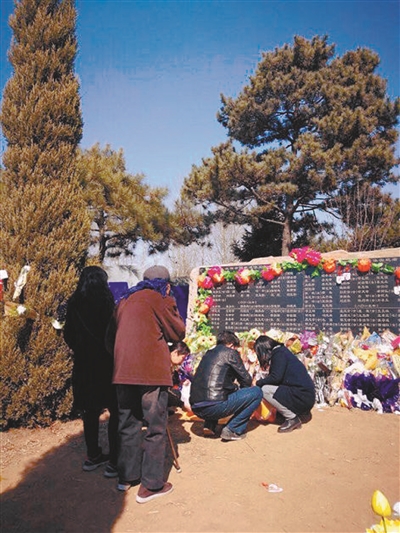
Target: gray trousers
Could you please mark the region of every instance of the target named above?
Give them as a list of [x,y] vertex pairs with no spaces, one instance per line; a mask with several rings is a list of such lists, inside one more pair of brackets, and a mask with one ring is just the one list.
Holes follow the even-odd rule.
[[263,398],[271,405],[276,408],[277,411],[282,414],[285,419],[292,419],[298,416],[285,406],[280,403],[272,397],[278,388],[278,385],[262,385]]

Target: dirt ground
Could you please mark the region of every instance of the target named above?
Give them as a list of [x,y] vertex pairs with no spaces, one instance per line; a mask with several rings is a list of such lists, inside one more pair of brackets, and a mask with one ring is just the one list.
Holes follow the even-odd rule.
[[[199,532],[364,532],[366,528],[380,521],[369,505],[375,488],[381,490],[392,505],[400,499],[399,472],[400,416],[338,407],[314,408],[312,420],[291,434],[277,434],[277,425],[251,421],[247,438],[237,443],[202,437],[202,423],[179,411],[169,418],[169,425],[179,457],[180,473],[173,467],[171,449],[168,445],[166,475],[174,486],[174,493],[141,505],[135,502],[136,487],[124,494],[116,491],[116,479],[104,479],[102,468],[90,473],[82,471],[81,466],[85,453],[81,421],[57,422],[49,428],[32,430],[22,429],[1,433],[1,533],[58,533]],[[269,493],[263,483],[276,484],[284,490],[279,493]],[[106,439],[106,414],[101,429],[101,441]]]

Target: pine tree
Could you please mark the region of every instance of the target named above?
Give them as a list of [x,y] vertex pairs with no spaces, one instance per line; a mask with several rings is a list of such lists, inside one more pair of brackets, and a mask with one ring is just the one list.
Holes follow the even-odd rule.
[[98,253],[99,262],[103,263],[106,258],[119,257],[120,255],[133,256],[138,240],[148,244],[150,253],[164,251],[169,245],[172,230],[169,213],[163,202],[167,193],[166,189],[157,187],[153,188],[145,183],[145,177],[141,174],[130,175],[126,170],[125,160],[122,148],[116,152],[108,145],[102,148],[97,144],[92,147],[79,153],[77,160],[77,165],[86,203],[92,220],[91,244]]
[[[3,304],[8,315],[1,318],[2,355],[1,359],[3,422],[6,426],[44,424],[69,413],[71,406],[71,392],[69,386],[71,363],[68,349],[52,324],[60,307],[75,289],[79,269],[83,266],[87,252],[90,226],[85,204],[75,171],[76,150],[82,135],[82,123],[78,82],[73,70],[77,49],[75,32],[76,12],[73,0],[19,0],[10,19],[13,36],[8,56],[14,71],[4,90],[1,114],[1,122],[7,145],[3,160],[4,168],[2,175],[0,211],[0,231],[1,269],[6,269],[9,275],[8,289]],[[26,284],[19,295],[14,293],[14,285],[21,270],[25,266],[29,267]]]
[[[398,180],[392,171],[396,164],[395,149],[400,100],[389,101],[386,91],[386,81],[375,72],[379,64],[379,56],[371,50],[362,48],[347,52],[341,57],[335,57],[335,48],[327,42],[327,37],[316,36],[311,41],[297,35],[292,46],[287,45],[265,53],[249,83],[236,98],[222,97],[222,106],[218,116],[219,121],[227,130],[229,141],[213,148],[211,157],[204,159],[202,165],[193,167],[182,188],[181,197],[195,205],[201,205],[214,220],[223,220],[249,226],[253,237],[267,232],[269,228],[278,228],[271,240],[275,249],[277,235],[281,234],[281,254],[287,255],[299,231],[310,238],[329,227],[323,224],[318,225],[316,214],[327,213],[338,218],[343,216],[337,198],[354,198],[364,185],[380,187]],[[264,256],[272,251],[267,238],[264,242]],[[243,243],[242,250],[248,255],[249,239]]]

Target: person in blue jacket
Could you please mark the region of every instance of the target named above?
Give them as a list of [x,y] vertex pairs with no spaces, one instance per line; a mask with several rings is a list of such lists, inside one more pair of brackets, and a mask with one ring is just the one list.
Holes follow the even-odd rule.
[[260,335],[255,342],[254,347],[262,370],[269,370],[268,375],[256,381],[256,385],[262,389],[264,399],[278,411],[285,419],[284,423],[278,428],[278,432],[287,433],[302,427],[301,415],[308,415],[315,402],[315,389],[314,384],[304,365],[284,344],[265,335]]

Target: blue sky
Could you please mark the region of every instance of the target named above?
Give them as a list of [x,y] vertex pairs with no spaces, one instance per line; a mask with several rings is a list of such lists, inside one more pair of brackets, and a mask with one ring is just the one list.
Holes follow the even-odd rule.
[[[382,58],[378,73],[388,80],[388,95],[393,98],[399,95],[400,35],[399,27],[400,1],[306,0],[179,0],[140,1],[130,0],[76,0],[78,15],[77,35],[79,44],[76,71],[80,79],[84,128],[82,147],[89,147],[98,142],[103,146],[108,142],[113,149],[123,148],[129,173],[144,172],[148,185],[168,187],[170,202],[178,196],[184,177],[188,175],[193,164],[201,164],[201,158],[210,156],[210,148],[226,140],[226,131],[215,119],[220,105],[220,93],[233,97],[241,91],[254,71],[263,51],[269,51],[286,43],[292,44],[294,35],[301,35],[307,38],[327,34],[338,55],[361,46],[373,49]],[[12,71],[6,57],[12,35],[7,20],[13,9],[13,0],[1,0],[1,59],[0,86],[1,92]]]

